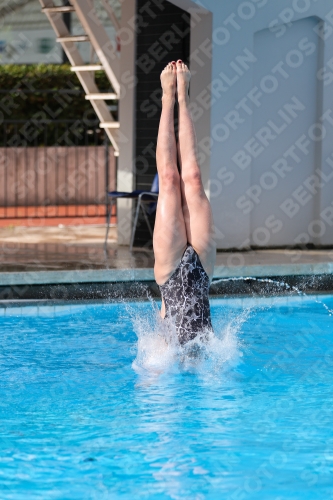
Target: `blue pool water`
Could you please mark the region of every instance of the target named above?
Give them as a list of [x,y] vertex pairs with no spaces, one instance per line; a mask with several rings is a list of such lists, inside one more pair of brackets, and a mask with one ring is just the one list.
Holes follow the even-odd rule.
[[218,338],[210,341],[206,354],[198,361],[175,349],[168,350],[154,330],[154,310],[150,303],[80,305],[61,307],[28,307],[0,310],[1,373],[0,426],[0,499],[21,499],[161,499],[274,500],[297,499],[325,500],[333,498],[333,315],[333,296],[265,299],[212,299],[213,322]]

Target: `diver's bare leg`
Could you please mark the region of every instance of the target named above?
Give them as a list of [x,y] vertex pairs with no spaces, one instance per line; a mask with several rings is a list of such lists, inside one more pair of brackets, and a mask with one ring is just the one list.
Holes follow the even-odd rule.
[[211,207],[203,187],[200,169],[197,157],[197,148],[195,131],[189,107],[189,96],[188,92],[189,82],[191,75],[186,65],[179,60],[177,63],[177,86],[179,109],[179,138],[178,151],[181,168],[181,183],[183,211],[188,241],[197,252],[204,267],[211,280],[212,279],[216,254],[216,245],[213,239],[213,221]]
[[157,168],[159,176],[159,192],[153,240],[155,259],[155,265],[154,269],[156,282],[161,285],[169,278],[177,266],[187,245],[186,231],[182,208],[179,172],[177,168],[177,152],[174,128],[174,110],[176,86],[176,64],[168,64],[161,74],[161,83],[163,91],[162,102],[162,109],[159,127],[156,154]]

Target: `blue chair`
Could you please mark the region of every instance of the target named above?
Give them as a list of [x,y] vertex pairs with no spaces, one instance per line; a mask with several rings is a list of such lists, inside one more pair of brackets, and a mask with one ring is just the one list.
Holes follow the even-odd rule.
[[107,243],[113,204],[120,198],[125,198],[138,199],[137,203],[130,243],[130,251],[132,251],[137,224],[141,208],[151,236],[153,238],[153,232],[148,217],[151,214],[156,210],[156,203],[159,191],[159,185],[158,174],[156,174],[153,181],[150,191],[135,190],[131,192],[125,192],[113,191],[107,193],[109,201],[109,207],[107,223],[107,228],[105,240],[105,248],[107,248]]

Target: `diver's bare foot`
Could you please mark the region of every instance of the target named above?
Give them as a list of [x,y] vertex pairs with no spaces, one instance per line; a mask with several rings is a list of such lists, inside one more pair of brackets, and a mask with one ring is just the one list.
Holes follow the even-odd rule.
[[178,101],[181,102],[188,102],[189,96],[188,92],[191,75],[190,71],[187,66],[188,65],[184,64],[181,60],[178,60],[176,65],[177,69],[177,85]]
[[175,99],[175,95],[177,87],[177,78],[176,65],[174,61],[166,66],[162,72],[160,76],[161,84],[163,92],[163,97],[168,98]]

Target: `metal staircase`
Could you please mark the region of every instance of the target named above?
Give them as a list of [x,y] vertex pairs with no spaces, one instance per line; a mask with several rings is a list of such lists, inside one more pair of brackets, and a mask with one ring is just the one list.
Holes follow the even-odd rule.
[[[86,99],[90,101],[100,121],[100,127],[104,128],[115,150],[115,155],[119,155],[118,134],[119,122],[114,120],[106,103],[107,100],[119,99],[120,92],[119,75],[119,60],[112,43],[94,9],[90,0],[70,0],[71,5],[63,6],[55,6],[52,0],[40,0],[42,10],[48,18],[57,36],[57,40],[61,45],[69,60],[81,83],[86,95]],[[63,19],[63,13],[75,12],[84,30],[85,35],[71,35]],[[76,45],[77,42],[86,42],[90,43],[99,60],[99,64],[85,64]],[[104,70],[114,90],[114,93],[101,93],[95,82],[94,71]],[[119,25],[116,16],[107,0],[103,0],[109,16],[117,32]]]

